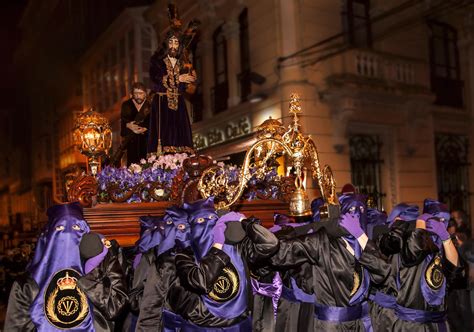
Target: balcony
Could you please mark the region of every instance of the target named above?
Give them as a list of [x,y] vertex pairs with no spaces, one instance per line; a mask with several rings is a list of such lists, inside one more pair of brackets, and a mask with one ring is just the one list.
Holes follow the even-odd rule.
[[323,70],[327,70],[327,80],[329,84],[334,83],[341,83],[354,81],[358,82],[362,81],[370,85],[371,83],[378,86],[401,87],[409,87],[407,86],[429,89],[429,69],[428,64],[420,60],[384,53],[363,49],[351,49],[332,57],[325,61]]

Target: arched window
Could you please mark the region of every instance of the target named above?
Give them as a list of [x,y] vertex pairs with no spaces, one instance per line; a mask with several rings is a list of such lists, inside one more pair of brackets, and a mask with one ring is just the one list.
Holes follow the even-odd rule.
[[215,82],[212,92],[214,103],[214,112],[217,113],[223,111],[227,108],[228,91],[228,87],[227,54],[227,45],[225,36],[223,31],[223,27],[221,24],[215,31],[213,35],[214,74]]

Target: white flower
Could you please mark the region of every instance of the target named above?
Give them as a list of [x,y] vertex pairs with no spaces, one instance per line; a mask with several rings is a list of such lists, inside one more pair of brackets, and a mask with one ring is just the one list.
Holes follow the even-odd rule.
[[141,165],[146,164],[147,161],[143,158],[140,160],[140,164],[143,164]]
[[224,168],[225,166],[226,165],[222,162],[217,162],[217,166]]
[[135,173],[140,173],[142,171],[142,167],[140,165],[133,163],[132,163],[129,168],[129,170]]
[[154,155],[151,155],[148,159],[148,163],[153,163],[156,159],[156,155],[152,154]]

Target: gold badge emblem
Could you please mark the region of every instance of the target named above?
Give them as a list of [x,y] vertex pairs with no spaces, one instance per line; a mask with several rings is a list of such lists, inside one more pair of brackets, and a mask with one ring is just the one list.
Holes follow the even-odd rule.
[[442,269],[441,259],[440,256],[435,256],[435,257],[432,261],[428,266],[425,273],[425,278],[427,283],[429,287],[435,290],[437,290],[441,288],[443,284],[444,279],[444,275]]
[[82,323],[89,313],[89,308],[86,295],[77,285],[77,281],[80,276],[78,272],[72,269],[65,269],[56,273],[51,280],[47,288],[45,293],[44,310],[49,323],[55,327],[61,329],[70,329],[76,327]]
[[353,276],[353,287],[351,291],[350,296],[352,296],[357,292],[361,285],[362,284],[363,276],[362,270],[359,264],[356,264],[355,271],[354,269]]
[[239,277],[237,272],[234,266],[231,265],[224,268],[222,272],[214,283],[212,291],[207,295],[212,299],[218,302],[222,302],[227,301],[233,298],[237,294],[239,287]]

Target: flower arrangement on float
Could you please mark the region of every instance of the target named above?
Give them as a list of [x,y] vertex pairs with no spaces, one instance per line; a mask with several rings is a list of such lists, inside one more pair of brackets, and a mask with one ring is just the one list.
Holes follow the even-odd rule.
[[[184,173],[183,166],[183,161],[189,157],[186,153],[180,154],[170,154],[158,156],[152,155],[146,159],[141,159],[140,164],[131,164],[130,166],[117,168],[112,166],[106,166],[98,173],[96,178],[98,183],[98,202],[102,203],[119,202],[134,203],[164,201],[170,200],[170,197],[173,190],[173,182],[180,171]],[[279,187],[281,179],[275,167],[262,178],[258,179],[255,175],[249,180],[248,187],[242,199],[248,200],[261,199],[275,199],[279,197]],[[239,167],[221,162],[215,163],[222,169],[227,179],[228,183],[238,183],[241,171]],[[187,174],[184,174],[184,180],[187,180]]]

